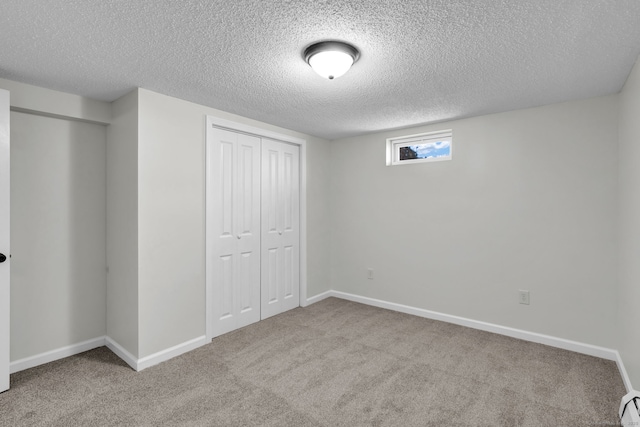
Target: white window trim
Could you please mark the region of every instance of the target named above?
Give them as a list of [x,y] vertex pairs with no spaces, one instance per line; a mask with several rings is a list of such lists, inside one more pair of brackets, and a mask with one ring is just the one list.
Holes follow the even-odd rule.
[[[386,162],[387,166],[403,165],[428,162],[451,160],[453,151],[452,136],[452,129],[445,130],[390,138],[386,139]],[[449,156],[436,157],[423,159],[399,160],[399,152],[400,148],[419,143],[425,143],[436,140],[445,140],[449,141],[451,147]]]

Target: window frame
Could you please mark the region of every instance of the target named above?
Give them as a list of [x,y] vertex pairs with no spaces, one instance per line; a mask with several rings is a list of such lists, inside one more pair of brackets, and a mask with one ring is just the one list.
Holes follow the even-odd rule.
[[[387,157],[386,162],[387,166],[392,166],[414,164],[419,163],[452,160],[453,146],[452,129],[424,133],[391,138],[386,139],[387,151]],[[449,155],[445,156],[424,158],[416,159],[400,160],[399,155],[400,149],[409,146],[423,144],[427,144],[431,142],[437,142],[440,141],[448,141],[450,145]]]

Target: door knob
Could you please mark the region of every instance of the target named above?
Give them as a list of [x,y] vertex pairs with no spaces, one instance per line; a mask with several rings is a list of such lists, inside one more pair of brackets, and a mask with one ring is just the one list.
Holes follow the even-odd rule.
[[1,263],[5,262],[7,258],[4,254],[0,253],[0,263]]
[[284,233],[282,231],[278,231],[279,235],[282,235]]
[[237,235],[237,239],[241,239],[241,235]]

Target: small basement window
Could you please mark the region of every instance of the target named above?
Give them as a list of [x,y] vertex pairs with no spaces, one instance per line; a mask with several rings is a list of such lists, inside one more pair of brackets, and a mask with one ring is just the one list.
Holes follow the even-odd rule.
[[452,130],[441,131],[419,134],[387,139],[387,165],[400,165],[435,161],[452,160]]

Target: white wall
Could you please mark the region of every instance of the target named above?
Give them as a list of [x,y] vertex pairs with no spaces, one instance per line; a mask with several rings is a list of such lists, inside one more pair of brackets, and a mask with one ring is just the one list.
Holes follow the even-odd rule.
[[136,90],[112,103],[112,123],[107,129],[107,214],[106,218],[107,236],[107,263],[109,270],[107,277],[107,293],[105,302],[107,309],[107,336],[114,341],[134,357],[138,356],[138,209],[138,96]]
[[[335,141],[331,144],[331,281],[336,290],[610,348],[617,348],[614,332],[616,317],[617,99],[612,96],[492,115]],[[453,161],[387,167],[385,163],[385,138],[443,129],[453,129]],[[531,291],[531,306],[518,305],[518,288]],[[374,280],[367,280],[366,268],[374,268]]]
[[11,222],[12,244],[11,295],[11,361],[19,360],[105,335],[106,249],[105,217],[106,213],[106,131],[105,126],[21,113],[13,111],[11,115]]
[[619,171],[620,216],[619,220],[620,252],[619,277],[619,312],[618,323],[620,330],[619,349],[631,381],[636,388],[640,387],[640,335],[637,328],[640,323],[640,310],[638,306],[640,299],[640,264],[639,260],[640,250],[640,65],[636,63],[620,95],[619,142],[620,146]]
[[330,264],[330,243],[331,233],[330,214],[331,210],[330,201],[330,184],[331,180],[330,163],[330,143],[321,139],[308,136],[304,136],[307,141],[307,264],[307,297],[310,298],[325,292],[331,289]]
[[[637,268],[633,263],[640,227],[636,210],[640,208],[634,165],[637,161],[639,74],[637,66],[622,94],[620,121],[620,265],[621,281],[620,302],[617,295],[617,256],[618,96],[614,96],[479,117],[442,124],[364,136],[331,142],[305,135],[141,89],[116,101],[106,113],[102,104],[69,95],[0,80],[20,95],[12,99],[13,116],[40,108],[46,116],[101,123],[114,122],[107,130],[107,207],[103,202],[102,221],[108,225],[107,256],[110,268],[107,289],[85,294],[74,288],[60,289],[52,298],[66,308],[60,313],[41,312],[68,327],[67,334],[49,342],[38,316],[26,319],[25,301],[41,303],[30,289],[13,313],[24,318],[12,322],[12,335],[23,343],[12,345],[12,360],[106,334],[138,359],[204,335],[204,118],[207,114],[307,139],[308,296],[333,289],[607,347],[620,348],[632,377],[638,383],[640,351],[630,327],[617,339],[615,322],[639,320],[627,301],[638,299]],[[454,130],[454,161],[421,165],[385,167],[385,138],[448,127]],[[87,178],[85,168],[69,160],[69,194],[79,194],[95,183],[96,166]],[[56,126],[32,124],[58,120],[33,116],[22,127],[29,132],[57,133]],[[40,159],[27,181],[47,177],[55,163]],[[83,123],[66,121],[69,133],[63,138],[71,148],[78,140]],[[81,281],[94,262],[77,266],[70,259],[71,275]],[[69,250],[101,238],[83,231],[79,241],[69,239]],[[517,305],[517,289],[531,290],[531,306]],[[85,308],[96,302],[101,291],[104,310],[94,309],[89,320]],[[87,224],[73,220],[67,224],[69,237]],[[75,161],[91,156],[76,147],[67,154]],[[72,202],[66,206],[72,216],[84,205]],[[46,226],[41,232],[56,236],[56,227]],[[365,279],[368,267],[375,269],[375,280]],[[43,271],[30,271],[39,281]],[[96,284],[106,276],[96,271]],[[100,213],[90,216],[98,223]],[[50,202],[57,209],[66,205]],[[99,200],[90,207],[99,210]]]
[[[205,334],[204,270],[204,117],[211,115],[306,139],[308,143],[308,295],[312,296],[330,289],[328,269],[329,252],[328,179],[329,142],[323,140],[140,89],[134,91],[111,104],[0,79],[0,87],[11,90],[12,117],[24,117],[12,130],[37,134],[38,145],[48,141],[58,143],[30,149],[38,161],[12,171],[34,188],[38,181],[50,184],[65,182],[68,186],[55,193],[45,193],[46,186],[35,188],[50,208],[38,226],[28,229],[21,204],[32,203],[26,192],[11,190],[16,199],[14,217],[30,238],[14,238],[14,272],[27,276],[16,276],[12,314],[12,360],[27,358],[106,335],[134,357],[140,359]],[[46,268],[32,268],[15,257],[21,247],[38,248],[37,258],[46,260]],[[99,129],[102,152],[87,153],[83,143],[88,129]],[[64,227],[46,221],[53,214],[68,215]],[[43,291],[34,285],[46,278],[48,287]],[[65,159],[68,163],[52,162],[45,155]],[[16,163],[27,162],[25,153]],[[101,191],[95,189],[102,176]],[[52,320],[43,326],[43,319]],[[36,231],[39,241],[34,243]]]
[[308,204],[308,239],[309,257],[314,257],[309,266],[308,279],[309,297],[330,289],[325,265],[319,264],[328,258],[327,217],[321,216],[326,210],[327,182],[325,168],[329,150],[327,141],[251,120],[146,90],[139,89],[138,189],[139,318],[139,357],[144,357],[205,335],[205,220],[204,216],[205,198],[205,115],[211,115],[306,139],[308,143],[308,186],[313,194]]
[[94,100],[71,94],[57,91],[4,79],[0,79],[0,87],[11,92],[11,111],[31,112],[39,115],[100,124],[109,124],[111,116],[110,103]]

